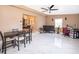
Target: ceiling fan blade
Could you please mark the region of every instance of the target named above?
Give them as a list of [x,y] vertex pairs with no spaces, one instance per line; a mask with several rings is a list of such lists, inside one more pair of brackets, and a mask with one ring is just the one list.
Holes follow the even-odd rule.
[[47,11],[49,10],[45,8],[40,8],[46,10]]
[[53,4],[52,6],[51,4],[50,9],[55,6]]
[[59,9],[51,9],[51,11],[54,11]]

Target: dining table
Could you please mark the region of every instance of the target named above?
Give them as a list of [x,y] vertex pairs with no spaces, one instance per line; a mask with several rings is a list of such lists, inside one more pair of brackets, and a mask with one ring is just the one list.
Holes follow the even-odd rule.
[[[24,39],[26,39],[25,36],[28,32],[30,36],[30,32],[28,31],[22,30],[18,30],[20,31],[14,31],[4,32],[4,52],[6,55],[6,42],[7,38],[10,38],[17,37],[19,41],[19,36],[23,34],[24,35]],[[18,49],[19,49],[19,48],[18,47]]]

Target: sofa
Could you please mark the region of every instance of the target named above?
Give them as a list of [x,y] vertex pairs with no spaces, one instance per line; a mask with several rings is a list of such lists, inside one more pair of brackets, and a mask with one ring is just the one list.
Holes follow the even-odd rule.
[[55,32],[55,29],[53,25],[43,25],[43,32],[44,32],[48,33]]

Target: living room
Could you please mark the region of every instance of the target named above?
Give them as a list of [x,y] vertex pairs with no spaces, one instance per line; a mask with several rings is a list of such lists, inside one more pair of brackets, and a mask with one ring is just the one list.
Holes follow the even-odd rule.
[[[61,11],[61,9],[57,7],[55,7],[55,4],[54,7],[58,9],[55,10],[57,11],[51,11],[51,13],[49,13],[49,10],[45,12],[35,10],[27,6],[23,5],[0,5],[0,31],[3,33],[7,32],[11,32],[14,29],[18,29],[19,31],[22,30],[26,29],[27,25],[31,25],[32,31],[33,36],[32,34],[33,39],[32,37],[32,41],[29,45],[28,42],[26,45],[28,46],[24,49],[22,45],[19,47],[21,47],[19,52],[17,49],[17,46],[16,48],[12,48],[12,46],[9,50],[9,47],[7,53],[10,54],[19,54],[17,53],[22,54],[34,54],[38,53],[45,54],[47,53],[52,54],[52,53],[56,54],[60,54],[65,53],[63,54],[70,53],[79,53],[78,51],[78,47],[79,43],[78,45],[79,39],[78,41],[79,37],[79,30],[76,34],[77,34],[76,37],[78,34],[78,37],[74,38],[69,36],[64,35],[60,34],[59,35],[60,32],[63,33],[63,27],[66,27],[67,24],[68,26],[69,27],[73,29],[79,29],[79,13],[78,13],[79,11],[77,11],[79,8],[78,9],[79,5],[69,5],[65,6],[63,5],[64,8],[67,7],[69,8],[67,10],[71,10],[69,11],[67,12],[66,10],[65,13],[61,12],[61,14],[57,12],[59,12],[59,10]],[[55,33],[49,33],[47,31],[49,30],[43,29],[43,27],[44,25],[49,27],[50,26],[54,26],[54,28],[53,28],[55,32]],[[57,28],[56,27],[55,20],[58,19],[56,20],[61,19],[62,21],[62,22],[61,26],[57,24]],[[44,31],[48,33],[45,33],[44,32],[40,34],[39,31],[40,33],[40,29],[41,27],[43,32]],[[45,5],[47,6],[43,6],[43,8],[49,7],[53,5],[48,6],[50,5]],[[66,33],[65,31],[65,33],[70,35],[70,33]],[[37,4],[36,7],[38,7],[38,6]],[[41,6],[40,10],[42,8]],[[73,12],[74,10],[76,12]],[[59,30],[56,29],[58,29],[59,27]],[[59,33],[57,34],[58,31]],[[75,52],[74,50],[75,47]],[[1,51],[0,53],[2,54]],[[40,8],[36,8],[38,9]],[[41,46],[41,50],[40,48]],[[61,8],[61,5],[60,6]],[[72,14],[71,12],[72,11]],[[4,50],[5,52],[5,49]],[[73,11],[72,10],[73,9]]]
[[[16,29],[22,30],[23,29],[23,19],[25,19],[29,18],[31,20],[30,22],[31,25],[35,25],[35,27],[31,26],[34,28],[32,28],[33,30],[32,35],[32,39],[31,43],[29,39],[27,42],[27,43],[28,44],[23,44],[24,40],[23,39],[21,43],[20,41],[20,46],[19,43],[16,47],[15,45],[10,47],[6,49],[5,48],[3,52],[2,53],[2,48],[1,46],[3,46],[1,40],[1,36],[0,38],[0,58],[5,59],[3,58],[7,59],[9,58],[14,59],[16,58],[21,59],[26,58],[31,59],[35,58],[33,59],[50,59],[48,58],[53,59],[79,59],[79,55],[78,57],[79,51],[79,42],[78,38],[73,38],[69,36],[65,36],[61,34],[61,32],[66,33],[68,34],[69,32],[68,31],[70,30],[64,31],[62,31],[61,27],[65,27],[67,26],[71,31],[74,28],[79,28],[79,23],[78,25],[79,20],[78,22],[79,16],[78,18],[79,14],[78,9],[79,7],[75,8],[71,7],[73,8],[68,7],[70,8],[64,8],[66,7],[60,8],[56,7],[57,10],[58,8],[58,10],[54,11],[53,10],[50,14],[49,12],[50,11],[48,11],[42,10],[39,12],[42,6],[44,8],[48,9],[47,8],[52,5],[53,5],[57,6],[56,5],[60,6],[58,5],[65,6],[79,6],[79,1],[77,0],[1,0],[0,3],[1,4],[0,7],[0,33],[4,34],[4,32],[15,33]],[[55,25],[56,28],[57,26],[56,33],[44,33],[44,32],[40,34],[39,32],[39,28],[43,28],[43,25],[45,25],[48,27],[47,28],[52,27],[50,26],[52,25]],[[33,6],[37,6],[39,5],[40,7],[41,5],[40,9],[38,7],[34,8],[37,9],[39,9],[39,10],[38,10],[35,10],[29,7],[30,5]],[[46,6],[44,5],[48,5],[48,7],[44,7]],[[17,39],[15,36],[13,39]],[[14,40],[10,43],[11,45],[12,43],[13,41],[14,43]],[[61,12],[65,12],[63,13],[61,15]],[[28,21],[24,23],[30,23],[28,22]],[[19,38],[17,41],[17,44],[19,39],[20,40]],[[5,46],[4,47],[6,46],[4,42],[3,42]],[[60,23],[62,23],[61,25],[60,27]],[[50,25],[49,27],[46,25]],[[6,55],[2,55],[5,54],[6,51]],[[60,9],[64,9],[65,10],[63,10]],[[57,20],[59,21],[54,21]],[[7,39],[9,40],[8,37]],[[60,11],[59,10],[61,10],[62,11]],[[59,11],[58,13],[57,11],[58,11]],[[24,25],[25,26],[27,24]],[[19,30],[18,32],[20,32]],[[59,33],[60,31],[60,35]],[[26,47],[24,46],[26,45]],[[19,51],[18,49],[19,47]],[[27,7],[24,7],[25,6]],[[56,24],[57,23],[59,24]]]

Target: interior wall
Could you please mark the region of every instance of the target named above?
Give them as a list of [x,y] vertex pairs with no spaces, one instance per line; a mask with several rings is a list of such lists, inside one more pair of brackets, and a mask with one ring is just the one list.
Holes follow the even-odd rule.
[[38,31],[38,28],[42,26],[44,23],[45,25],[45,16],[43,15],[37,14],[33,12],[28,11],[23,9],[21,9],[7,5],[0,5],[0,30],[4,32],[9,31],[10,31],[15,28],[18,28],[20,31],[22,28],[22,22],[23,14],[31,15],[36,16],[37,29]]
[[[46,16],[46,24],[49,25],[55,25],[55,19],[58,18],[62,18],[63,20],[63,27],[67,25],[68,24],[70,26],[75,27],[75,24],[78,29],[79,27],[79,14],[67,14],[65,15],[54,15]],[[65,19],[66,19],[66,20],[65,21]]]

